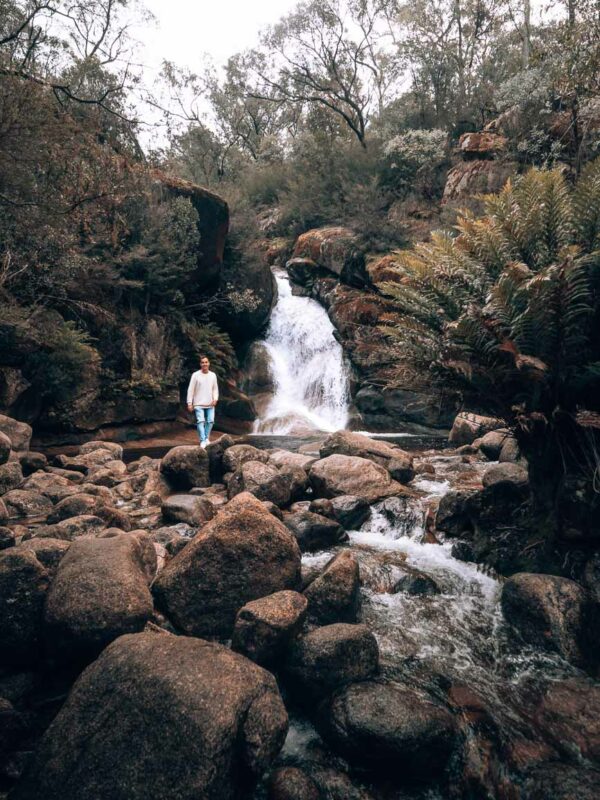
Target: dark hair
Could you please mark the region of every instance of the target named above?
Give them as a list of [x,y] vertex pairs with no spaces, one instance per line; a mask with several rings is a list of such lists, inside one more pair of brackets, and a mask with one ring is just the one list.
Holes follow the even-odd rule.
[[205,359],[209,361],[210,363],[210,360],[208,356],[204,354],[203,354],[199,356],[199,360],[200,362]]

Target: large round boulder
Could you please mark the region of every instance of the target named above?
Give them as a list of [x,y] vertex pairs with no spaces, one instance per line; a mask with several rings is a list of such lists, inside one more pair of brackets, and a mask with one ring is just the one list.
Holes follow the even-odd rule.
[[176,626],[190,635],[230,635],[239,609],[250,601],[287,589],[296,589],[300,582],[300,551],[294,538],[283,524],[253,495],[244,492],[231,500],[212,520],[207,523],[188,545],[169,562],[154,583],[153,590],[158,604]]
[[0,415],[0,432],[7,436],[11,443],[11,449],[17,453],[22,453],[28,451],[32,435],[32,430],[31,426],[25,423],[4,415]]
[[161,461],[160,471],[173,489],[186,491],[195,487],[206,487],[210,485],[210,476],[209,457],[207,452],[199,446],[191,446],[184,445],[175,447],[168,451]]
[[337,691],[320,710],[318,721],[319,730],[329,744],[351,762],[371,769],[389,771],[401,769],[403,773],[427,782],[433,779],[443,771],[457,743],[457,726],[450,711],[419,691],[396,684],[369,681],[361,683],[354,683]]
[[53,506],[52,501],[44,495],[34,490],[14,489],[5,494],[2,499],[8,511],[9,517],[30,517],[45,516],[52,510]]
[[403,489],[402,485],[393,480],[385,468],[365,458],[337,454],[333,454],[314,463],[310,469],[310,481],[316,496],[330,498],[342,495],[355,495],[363,498],[370,502],[374,502],[385,497],[402,493]]
[[161,503],[161,511],[163,519],[167,522],[183,522],[196,527],[200,526],[215,516],[215,506],[206,498],[190,494],[173,494]]
[[569,579],[551,575],[528,573],[519,573],[510,577],[504,585],[501,597],[501,603],[504,616],[512,631],[516,632],[524,642],[551,651],[557,652],[567,660],[575,664],[582,664],[583,657],[581,651],[586,595],[581,586]]
[[231,477],[228,484],[228,492],[230,499],[241,492],[249,492],[260,500],[269,501],[280,507],[288,505],[291,499],[292,485],[293,478],[269,464],[256,461],[245,461]]
[[14,791],[12,800],[92,800],[236,800],[250,793],[254,784],[279,752],[287,733],[287,715],[273,677],[266,671],[220,645],[193,638],[151,632],[119,637],[80,676],[61,711],[45,734],[25,776]]
[[367,459],[386,468],[391,472],[394,479],[406,484],[414,477],[413,460],[410,454],[381,440],[373,439],[362,434],[343,430],[330,434],[320,448],[320,455],[322,459],[334,454],[353,456]]
[[123,634],[141,631],[153,612],[152,598],[148,586],[156,570],[156,554],[151,540],[143,533],[120,534],[103,538],[82,538],[73,542],[61,561],[47,597],[45,609],[45,635],[49,654],[60,660],[92,659],[106,645]]
[[223,455],[223,466],[226,472],[236,472],[245,463],[250,461],[266,463],[269,461],[269,454],[265,451],[248,444],[237,444],[228,448]]
[[301,594],[293,591],[281,591],[248,603],[240,609],[237,615],[232,638],[232,649],[242,654],[263,666],[277,665],[289,644],[299,633],[306,617],[307,601]]
[[286,679],[296,692],[298,699],[308,700],[327,693],[347,683],[365,680],[374,676],[379,669],[379,652],[377,642],[372,632],[364,625],[339,623],[317,628],[296,641],[290,650],[285,667]]

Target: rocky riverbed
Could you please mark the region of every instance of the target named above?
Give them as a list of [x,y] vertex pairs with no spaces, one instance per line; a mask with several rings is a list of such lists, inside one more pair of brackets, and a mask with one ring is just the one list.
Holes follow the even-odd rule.
[[226,434],[203,450],[194,444],[177,445],[159,458],[125,459],[121,444],[88,441],[75,452],[48,457],[29,451],[30,427],[0,416],[0,789],[13,800],[102,798],[255,798],[259,800],[441,800],[445,798],[559,799],[597,797],[600,780],[600,687],[596,680],[600,568],[593,554],[578,562],[572,574],[524,571],[537,551],[532,531],[518,541],[520,513],[529,500],[527,470],[510,435],[496,421],[465,417],[453,426],[452,449],[412,451],[345,430],[286,449],[261,441],[238,443]]

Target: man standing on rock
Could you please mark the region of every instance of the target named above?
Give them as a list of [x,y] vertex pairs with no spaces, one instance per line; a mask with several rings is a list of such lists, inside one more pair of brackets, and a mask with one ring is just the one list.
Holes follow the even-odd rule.
[[204,450],[209,442],[209,437],[214,423],[215,409],[219,396],[217,378],[214,372],[209,370],[210,362],[206,356],[200,356],[200,370],[193,373],[189,385],[187,395],[187,406],[189,411],[195,413],[198,432],[200,440],[200,445]]

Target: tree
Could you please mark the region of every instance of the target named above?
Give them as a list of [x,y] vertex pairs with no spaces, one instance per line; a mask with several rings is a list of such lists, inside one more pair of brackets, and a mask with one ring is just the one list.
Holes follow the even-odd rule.
[[[440,232],[407,253],[399,253],[398,279],[382,288],[397,303],[401,319],[399,326],[387,331],[398,358],[397,380],[450,385],[463,392],[466,405],[502,415],[512,426],[530,466],[530,477],[540,511],[551,521],[565,497],[565,488],[581,478],[592,495],[597,481],[597,433],[582,421],[600,420],[600,339],[597,332],[600,315],[600,160],[589,166],[572,192],[560,171],[531,171],[497,195],[486,198],[486,214],[480,220],[464,214],[458,222],[458,236]],[[570,522],[558,515],[559,526]]]

